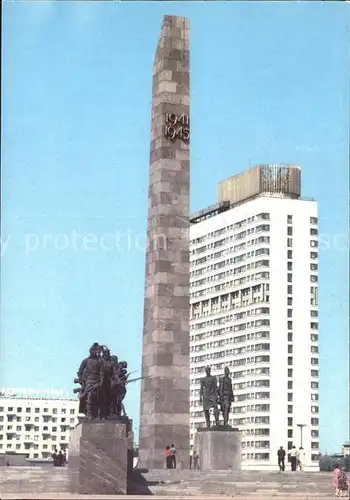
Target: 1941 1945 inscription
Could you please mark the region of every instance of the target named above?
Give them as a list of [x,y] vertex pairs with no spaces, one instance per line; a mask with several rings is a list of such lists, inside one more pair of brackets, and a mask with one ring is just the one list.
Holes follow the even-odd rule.
[[177,138],[181,139],[184,143],[189,143],[190,137],[189,120],[189,116],[184,113],[180,115],[176,115],[175,113],[165,113],[165,124],[164,133],[165,137],[171,140],[171,141],[175,141]]

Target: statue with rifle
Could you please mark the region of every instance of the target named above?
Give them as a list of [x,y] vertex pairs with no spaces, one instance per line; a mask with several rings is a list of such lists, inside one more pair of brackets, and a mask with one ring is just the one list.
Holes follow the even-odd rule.
[[93,420],[99,417],[99,419],[120,418],[126,414],[123,402],[127,393],[126,384],[142,379],[142,377],[129,380],[130,373],[127,370],[127,361],[119,362],[117,356],[112,355],[108,347],[95,342],[90,348],[89,353],[89,357],[84,359],[81,363],[74,382],[80,384],[80,388],[75,388],[73,392],[79,394],[79,413],[85,415],[86,419]]

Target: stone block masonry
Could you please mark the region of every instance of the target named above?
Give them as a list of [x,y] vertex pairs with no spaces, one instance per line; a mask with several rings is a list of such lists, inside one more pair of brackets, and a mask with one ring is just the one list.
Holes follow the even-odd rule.
[[189,102],[189,21],[183,17],[164,16],[153,67],[153,78],[150,161],[148,200],[148,246],[146,256],[142,369],[141,402],[139,444],[139,467],[155,469],[164,467],[164,447],[174,443],[178,451],[178,466],[188,468],[189,454],[189,241],[189,194],[190,172],[189,144],[190,138]]
[[129,437],[128,424],[112,420],[102,421],[84,422],[75,427],[72,432],[69,445],[68,464],[69,488],[70,493],[97,495],[126,494],[127,490],[130,455],[129,451],[131,447]]
[[241,470],[241,436],[239,431],[234,428],[199,428],[195,438],[196,448],[199,454],[200,466],[201,470],[206,471],[227,471],[236,472]]

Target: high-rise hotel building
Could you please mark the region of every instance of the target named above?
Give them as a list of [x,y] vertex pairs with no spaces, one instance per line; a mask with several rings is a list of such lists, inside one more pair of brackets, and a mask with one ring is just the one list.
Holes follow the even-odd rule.
[[286,450],[303,445],[306,466],[318,465],[319,447],[319,400],[318,313],[318,222],[316,201],[300,197],[301,174],[299,166],[281,165],[260,165],[218,184],[218,204],[194,214],[191,218],[190,237],[191,243],[190,306],[191,310],[190,331],[191,361],[190,368],[191,440],[197,427],[204,426],[205,420],[199,400],[199,381],[203,377],[206,366],[211,366],[213,376],[222,376],[225,365],[230,368],[235,397],[230,424],[242,430],[242,468],[276,468],[278,447],[283,446]]

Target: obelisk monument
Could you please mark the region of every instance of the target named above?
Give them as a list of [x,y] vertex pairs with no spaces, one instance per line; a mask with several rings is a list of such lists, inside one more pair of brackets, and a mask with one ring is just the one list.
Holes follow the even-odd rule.
[[164,468],[164,450],[167,445],[175,444],[178,454],[178,467],[188,467],[189,453],[189,234],[189,185],[190,179],[189,156],[190,126],[189,119],[189,21],[183,17],[165,16],[163,22],[153,67],[153,78],[150,163],[148,201],[148,245],[146,257],[146,270],[142,364],[141,402],[139,446],[139,467],[153,469]]

